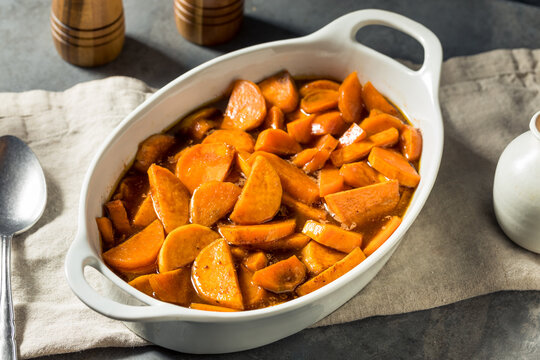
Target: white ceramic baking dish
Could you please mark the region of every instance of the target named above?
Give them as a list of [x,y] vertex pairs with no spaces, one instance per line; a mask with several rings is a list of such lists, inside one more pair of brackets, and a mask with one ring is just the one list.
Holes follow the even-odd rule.
[[[79,207],[78,233],[69,250],[66,260],[66,272],[68,281],[75,294],[89,307],[108,317],[124,321],[127,327],[142,337],[158,345],[179,351],[193,353],[218,353],[238,351],[256,347],[278,340],[301,330],[323,318],[341,306],[363,288],[378,272],[396,249],[401,239],[419,213],[433,186],[439,166],[443,147],[443,128],[438,99],[438,90],[442,53],[440,43],[434,34],[422,25],[397,14],[376,10],[362,10],[345,15],[309,36],[259,45],[233,52],[210,61],[184,74],[157,92],[122,121],[105,142],[92,162],[84,180]],[[422,132],[424,140],[420,172],[421,180],[402,223],[392,236],[373,254],[351,271],[332,283],[310,294],[270,308],[234,313],[219,313],[188,309],[156,300],[134,289],[112,272],[103,262],[100,253],[100,243],[95,218],[102,215],[102,206],[125,167],[133,158],[139,143],[151,134],[162,131],[197,107],[223,95],[234,79],[240,78],[258,81],[283,69],[287,69],[295,76],[315,76],[342,79],[352,71],[357,71],[362,83],[370,81],[396,104]],[[425,59],[421,69],[415,71],[357,42],[355,36],[358,30],[368,25],[382,25],[397,29],[415,38],[424,48]],[[84,273],[86,266],[92,267],[109,279],[111,284],[106,295],[102,295],[89,285]]]

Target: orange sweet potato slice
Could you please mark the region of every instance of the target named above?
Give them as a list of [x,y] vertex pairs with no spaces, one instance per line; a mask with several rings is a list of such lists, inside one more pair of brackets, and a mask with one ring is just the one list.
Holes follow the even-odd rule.
[[190,137],[200,140],[205,136],[208,131],[218,126],[219,125],[218,118],[221,117],[221,112],[219,109],[212,107],[208,107],[197,111],[191,114],[182,120],[180,127],[180,131]]
[[192,309],[207,311],[224,312],[237,312],[238,310],[225,307],[221,306],[212,305],[200,303],[191,303],[189,307]]
[[291,137],[293,137],[297,142],[302,143],[307,143],[312,140],[312,136],[311,131],[312,123],[316,115],[311,115],[309,116],[304,116],[292,121],[287,124],[287,131]]
[[310,219],[321,220],[327,220],[327,213],[325,210],[309,206],[295,199],[284,191],[282,198],[282,203],[289,208],[292,212],[294,217],[296,218],[297,226],[301,229],[306,221]]
[[358,124],[354,123],[341,135],[342,136],[338,139],[339,143],[337,147],[338,149],[347,146],[365,139],[368,135],[366,133]]
[[235,149],[229,145],[217,143],[203,144],[194,145],[181,156],[177,163],[176,170],[176,175],[188,189],[192,193],[201,184],[212,180],[219,181],[223,181],[228,174],[232,163],[235,158]]
[[265,253],[261,251],[257,251],[257,252],[251,254],[243,260],[243,265],[248,269],[253,272],[261,269],[267,266],[268,260]]
[[362,92],[362,87],[358,79],[356,70],[347,76],[340,86],[339,91],[339,99],[338,106],[343,118],[343,120],[349,123],[354,122],[358,122],[361,118],[363,109]]
[[303,263],[294,255],[289,258],[278,262],[255,272],[253,275],[252,281],[263,288],[274,293],[279,293],[292,292],[297,286],[303,282],[306,276],[306,269]]
[[252,281],[253,275],[253,271],[251,271],[245,267],[241,266],[238,272],[239,281],[242,292],[244,303],[245,309],[251,309],[263,306],[269,302],[271,294],[261,287],[256,284]]
[[419,159],[422,151],[422,136],[420,130],[408,125],[404,125],[401,130],[400,138],[399,143],[401,151],[404,157],[410,161],[414,161]]
[[113,225],[115,230],[122,235],[127,235],[131,233],[131,226],[129,222],[126,210],[122,201],[120,200],[116,200],[106,203],[105,206],[109,215],[109,217]]
[[296,295],[302,296],[310,293],[330,283],[351,270],[363,261],[366,257],[362,251],[358,247],[342,259],[318,275],[299,286],[296,290]]
[[106,263],[112,267],[124,271],[134,270],[152,265],[156,260],[159,251],[164,241],[164,233],[163,228],[159,220],[155,220],[143,230],[122,243],[103,253],[103,258]]
[[304,172],[285,160],[273,154],[261,151],[253,153],[249,159],[250,164],[254,161],[257,156],[264,156],[271,164],[276,171],[280,179],[283,190],[287,192],[295,198],[309,205],[313,203],[319,199],[317,184],[308,176]]
[[272,106],[276,106],[282,110],[285,113],[291,112],[297,108],[299,97],[295,82],[288,71],[283,71],[266,79],[259,83],[259,87],[266,101]]
[[164,134],[154,134],[142,142],[139,147],[135,157],[134,168],[141,172],[146,172],[152,163],[154,163],[162,157],[171,147],[174,144],[175,140],[173,136]]
[[318,80],[312,81],[303,85],[299,90],[300,96],[304,97],[310,92],[314,90],[322,90],[322,89],[338,91],[339,89],[340,84],[336,82],[330,80],[322,79],[323,80]]
[[303,150],[291,158],[291,162],[295,165],[300,168],[304,167],[308,162],[310,162],[319,151],[317,148],[308,148]]
[[268,112],[263,124],[263,128],[268,129],[266,128],[281,129],[283,130],[284,128],[285,117],[283,112],[280,108],[276,106],[272,106]]
[[153,290],[150,284],[149,279],[157,275],[158,274],[149,274],[145,275],[142,275],[137,277],[129,282],[128,284],[147,295],[152,297],[154,296],[153,291]]
[[253,82],[246,80],[238,80],[233,83],[233,88],[225,113],[224,119],[221,125],[222,129],[235,129],[247,131],[257,128],[264,121],[266,114],[266,101],[259,87]]
[[153,163],[148,170],[148,174],[150,186],[151,195],[157,217],[161,220],[166,232],[169,233],[177,227],[187,223],[189,215],[189,193],[177,177],[168,170]]
[[242,295],[230,248],[226,241],[222,239],[218,239],[204,248],[199,254],[192,265],[192,282],[200,298],[213,305],[222,306],[234,309],[244,310]]
[[150,277],[148,281],[157,299],[167,302],[185,306],[189,304],[194,294],[191,285],[191,280],[190,271],[187,267],[166,272],[162,272],[154,276]]
[[342,252],[347,253],[351,252],[355,248],[361,246],[363,237],[362,234],[351,231],[345,230],[337,226],[329,224],[322,224],[311,220],[307,220],[302,231],[303,233],[321,244]]
[[320,114],[316,115],[312,123],[311,130],[312,135],[324,135],[328,134],[335,135],[341,135],[347,126],[347,125],[343,119],[341,113],[338,111],[330,111]]
[[272,222],[259,225],[222,225],[218,227],[219,232],[226,241],[234,245],[256,245],[270,243],[293,233],[295,229],[296,223],[295,219],[290,219],[288,220]]
[[338,91],[326,89],[319,90],[314,90],[309,92],[306,96],[302,98],[300,104],[302,111],[303,111],[309,114],[317,113],[336,108],[338,105],[338,99],[339,95]]
[[415,188],[418,184],[420,180],[420,176],[412,165],[400,154],[396,152],[377,147],[374,147],[371,151],[368,160],[372,167],[388,178],[398,180],[401,185],[408,187]]
[[364,161],[360,162],[357,162],[345,164],[340,168],[339,172],[342,177],[347,184],[356,187],[361,187],[371,185],[380,182],[380,176],[376,171]]
[[251,155],[252,154],[244,151],[238,151],[236,154],[236,159],[235,157],[237,167],[246,179],[248,177],[251,171],[251,166],[248,161]]
[[230,249],[231,249],[231,253],[233,257],[236,262],[240,262],[244,260],[249,254],[249,249],[245,247],[235,246],[231,246]]
[[369,111],[376,109],[380,110],[385,113],[396,116],[399,114],[395,107],[390,104],[385,98],[370,82],[364,84],[362,92],[362,98],[364,103],[366,107]]
[[270,252],[279,252],[294,251],[302,249],[310,240],[310,238],[303,234],[299,233],[295,233],[271,242],[265,243],[255,244],[250,247]]
[[241,192],[241,188],[234,184],[229,182],[210,181],[200,185],[194,192],[190,204],[190,219],[191,223],[207,226],[211,226],[231,211],[236,203]]
[[252,136],[248,133],[244,131],[240,130],[231,129],[229,130],[216,130],[207,136],[202,142],[202,144],[206,144],[217,143],[229,145],[234,147],[238,151],[244,151],[252,153],[254,150],[255,141]]
[[308,271],[309,275],[313,276],[317,275],[345,257],[345,253],[338,251],[322,245],[315,241],[311,241],[301,250],[301,259]]
[[401,223],[401,218],[397,216],[392,216],[371,239],[367,242],[363,248],[363,251],[366,256],[369,256],[383,244],[393,233],[398,227]]
[[191,264],[195,259],[202,249],[217,239],[221,237],[219,234],[204,226],[196,224],[188,224],[177,228],[168,234],[158,254],[158,266],[160,272],[167,272]]
[[328,134],[320,138],[317,142],[316,147],[318,151],[310,161],[303,166],[303,170],[308,173],[311,173],[320,169],[325,165],[331,154],[337,146],[338,142],[335,138]]
[[399,185],[398,181],[393,180],[387,182],[379,183],[350,190],[327,195],[324,198],[327,206],[334,218],[347,226],[360,225],[370,220],[387,214],[395,208],[399,200]]
[[378,115],[370,116],[364,119],[359,125],[367,134],[369,136],[391,128],[396,128],[399,132],[404,125],[404,124],[400,119],[394,116],[387,114],[383,113]]
[[331,165],[327,165],[319,172],[319,195],[322,197],[326,196],[326,195],[342,191],[346,189],[343,176],[340,174],[340,170]]
[[95,219],[103,242],[107,247],[110,247],[114,245],[114,236],[112,224],[108,217],[99,217]]
[[281,203],[282,189],[280,179],[277,173],[267,159],[262,156],[258,156],[255,160],[252,166],[252,170],[246,182],[230,216],[231,220],[238,224],[259,224],[272,219],[278,211]]
[[152,198],[149,193],[143,200],[139,206],[133,218],[132,223],[133,227],[145,227],[155,220],[157,216],[155,212],[153,203]]
[[291,155],[300,152],[302,148],[295,139],[286,132],[282,130],[278,129],[266,129],[259,134],[255,146],[255,151],[264,151],[272,153],[279,155]]

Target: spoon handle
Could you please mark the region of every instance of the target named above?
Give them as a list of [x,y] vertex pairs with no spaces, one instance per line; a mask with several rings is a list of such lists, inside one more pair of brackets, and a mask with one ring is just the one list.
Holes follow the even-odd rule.
[[12,235],[0,235],[1,239],[1,282],[0,287],[1,291],[0,298],[0,305],[1,309],[0,316],[0,358],[8,360],[17,359],[17,355],[15,339],[15,328],[11,290],[11,276],[10,272],[11,262],[11,247]]

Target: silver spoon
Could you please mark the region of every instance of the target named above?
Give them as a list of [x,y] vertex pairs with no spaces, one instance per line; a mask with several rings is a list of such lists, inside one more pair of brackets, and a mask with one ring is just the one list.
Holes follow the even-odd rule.
[[27,230],[36,223],[43,213],[47,199],[45,176],[37,158],[30,148],[22,141],[16,137],[7,135],[0,137],[0,230],[1,246],[0,321],[0,359],[17,359],[17,353],[15,339],[15,329],[11,291],[11,277],[10,273],[11,257],[11,243],[12,237]]

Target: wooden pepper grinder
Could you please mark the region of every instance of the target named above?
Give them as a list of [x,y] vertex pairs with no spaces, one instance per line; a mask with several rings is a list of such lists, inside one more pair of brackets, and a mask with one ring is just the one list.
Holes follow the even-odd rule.
[[187,40],[200,45],[214,45],[223,43],[229,40],[238,32],[243,18],[244,0],[174,0],[174,9],[176,25],[179,32]]
[[122,0],[53,0],[50,18],[52,36],[57,51],[64,60],[72,64],[85,67],[99,66],[114,60],[119,54],[123,46],[125,30]]

